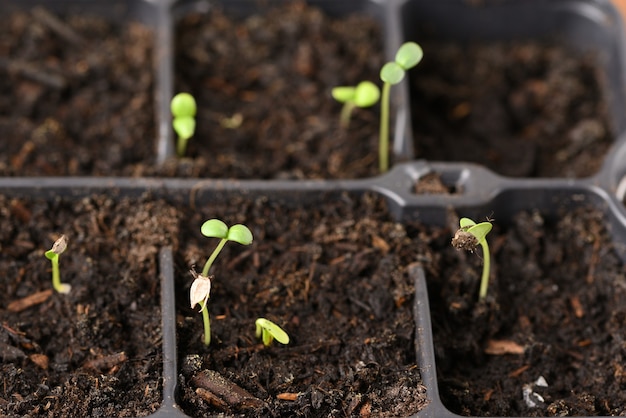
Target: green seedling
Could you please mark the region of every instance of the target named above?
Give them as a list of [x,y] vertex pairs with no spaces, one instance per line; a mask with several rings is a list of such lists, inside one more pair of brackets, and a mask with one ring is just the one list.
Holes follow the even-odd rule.
[[274,339],[280,343],[285,345],[289,343],[290,340],[288,334],[281,328],[276,324],[269,320],[264,318],[259,318],[255,321],[256,329],[256,338],[262,338],[263,344],[268,347]]
[[392,85],[399,84],[403,79],[407,71],[417,65],[421,60],[423,56],[423,50],[416,42],[406,42],[398,50],[395,56],[395,60],[387,63],[383,66],[380,72],[380,78],[384,82],[382,91],[381,102],[381,117],[379,139],[379,168],[382,173],[387,171],[389,166],[389,112],[390,90]]
[[65,235],[63,235],[55,241],[51,249],[45,252],[45,257],[51,260],[52,266],[52,280],[53,288],[59,293],[66,294],[71,291],[71,285],[61,283],[59,265],[59,256],[66,250],[67,246],[67,239]]
[[196,123],[195,119],[197,108],[195,100],[191,94],[187,93],[179,93],[171,99],[170,107],[173,117],[172,125],[175,132],[177,133],[178,137],[176,149],[177,149],[177,154],[180,158],[184,157],[186,150],[188,140],[194,135]]
[[377,103],[380,97],[380,89],[373,83],[369,81],[361,81],[356,87],[346,86],[334,87],[331,92],[333,98],[339,102],[344,104],[340,116],[340,124],[342,128],[347,129],[350,123],[351,115],[355,107],[364,108],[372,106]]
[[253,238],[251,231],[245,226],[241,224],[234,225],[229,228],[225,223],[218,219],[210,219],[203,223],[201,227],[201,232],[204,236],[212,238],[220,238],[220,241],[205,264],[202,272],[198,274],[192,271],[194,278],[190,291],[190,299],[192,308],[199,304],[203,315],[204,329],[204,344],[208,346],[211,338],[210,331],[210,318],[206,307],[210,294],[212,276],[209,276],[209,271],[218,255],[228,241],[233,241],[245,245],[252,244]]
[[479,293],[479,302],[486,298],[489,281],[490,271],[490,252],[486,237],[492,228],[491,222],[482,222],[477,224],[472,220],[468,218],[460,218],[460,228],[455,234],[452,240],[452,245],[456,248],[470,251],[474,251],[477,245],[481,245],[483,253],[483,268]]

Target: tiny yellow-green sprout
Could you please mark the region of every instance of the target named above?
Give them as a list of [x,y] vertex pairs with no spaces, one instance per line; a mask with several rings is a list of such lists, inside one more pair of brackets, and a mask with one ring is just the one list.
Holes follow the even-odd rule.
[[211,219],[204,222],[201,228],[201,232],[204,236],[212,238],[220,238],[220,241],[205,264],[202,272],[198,274],[192,271],[194,277],[194,281],[190,289],[190,299],[192,308],[199,304],[201,308],[200,312],[202,313],[204,326],[204,344],[209,346],[211,338],[210,320],[208,310],[206,308],[210,293],[212,276],[209,276],[209,271],[218,255],[228,241],[233,241],[245,245],[251,244],[253,240],[253,236],[249,228],[241,224],[234,225],[229,228],[224,222],[218,219]]
[[407,71],[417,65],[423,59],[423,50],[416,42],[405,42],[398,50],[395,56],[395,60],[387,63],[383,66],[380,72],[380,78],[384,82],[382,91],[381,102],[381,115],[379,139],[379,168],[381,172],[387,172],[389,165],[389,113],[390,89],[392,85],[399,84],[403,79]]
[[342,128],[347,129],[349,126],[351,115],[355,107],[364,108],[372,106],[377,103],[380,97],[380,89],[373,83],[369,81],[361,81],[356,87],[348,86],[344,86],[334,87],[331,92],[333,98],[339,102],[344,104],[340,116],[340,124]]
[[486,298],[489,281],[490,271],[490,252],[486,237],[492,228],[491,222],[482,222],[477,224],[472,220],[468,218],[460,218],[460,227],[456,232],[452,240],[452,245],[456,248],[474,252],[477,245],[481,245],[484,259],[483,268],[479,293],[479,302]]
[[67,239],[65,235],[63,235],[55,241],[51,249],[45,252],[45,257],[51,260],[52,268],[52,280],[53,288],[59,293],[66,294],[71,291],[71,285],[61,283],[59,265],[59,256],[66,250],[67,246]]
[[179,93],[172,98],[170,105],[171,112],[173,116],[172,126],[178,137],[176,149],[177,150],[177,154],[180,158],[184,157],[186,150],[188,140],[194,135],[196,124],[195,118],[197,110],[196,102],[193,96],[188,93]]
[[256,329],[256,338],[261,338],[265,346],[269,346],[274,339],[280,343],[285,345],[289,343],[290,340],[288,334],[281,328],[276,324],[269,320],[264,318],[259,318],[255,321]]

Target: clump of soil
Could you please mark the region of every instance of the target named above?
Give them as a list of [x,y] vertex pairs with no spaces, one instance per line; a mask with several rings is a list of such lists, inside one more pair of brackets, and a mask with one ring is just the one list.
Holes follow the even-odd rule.
[[[179,217],[176,211],[161,202],[144,200],[113,200],[107,196],[75,200],[56,199],[51,202],[0,196],[0,211],[3,221],[0,227],[0,328],[0,415],[8,417],[47,417],[51,416],[82,417],[145,416],[157,410],[162,402],[162,367],[160,289],[157,261],[157,250],[164,245],[175,245]],[[71,293],[63,295],[51,291],[51,264],[43,254],[62,233],[69,238],[68,249],[59,257],[62,282],[72,285]],[[35,296],[40,300],[26,299]]]
[[[420,226],[406,226],[392,221],[381,198],[369,195],[360,197],[346,194],[324,200],[306,208],[293,208],[263,199],[253,201],[240,199],[226,204],[216,203],[188,216],[190,229],[184,231],[177,278],[178,331],[179,362],[182,366],[180,403],[187,414],[198,417],[224,412],[249,416],[325,417],[337,414],[349,416],[409,416],[425,405],[425,390],[421,382],[414,342],[415,324],[413,316],[414,286],[404,267],[415,261],[418,253],[430,253],[425,229]],[[200,235],[199,228],[203,221],[218,216],[228,224],[243,223],[250,227],[255,241],[248,248],[229,242],[214,265],[211,297],[207,305],[212,319],[212,344],[206,348],[202,343],[202,317],[189,308],[190,265],[200,271],[216,242]],[[291,337],[290,345],[274,344],[266,349],[255,337],[255,319],[265,316],[283,327]],[[231,383],[248,392],[247,401],[207,401],[206,390],[215,384],[214,371]]]
[[341,130],[338,122],[341,105],[331,98],[331,87],[355,84],[366,79],[379,84],[378,73],[383,62],[381,32],[378,23],[371,18],[356,14],[339,19],[326,16],[318,9],[297,0],[243,19],[237,19],[215,9],[209,14],[193,14],[185,17],[176,25],[176,90],[192,92],[198,103],[197,132],[188,144],[188,154],[193,160],[185,162],[170,161],[164,172],[169,175],[227,178],[295,179],[310,178],[358,178],[377,174],[378,108],[355,110],[349,130]]
[[445,250],[439,267],[428,272],[428,280],[440,395],[447,408],[460,415],[487,416],[615,416],[626,413],[624,388],[626,384],[624,341],[626,337],[626,309],[623,302],[626,296],[626,282],[622,260],[616,254],[624,249],[613,243],[606,228],[607,221],[600,211],[580,208],[563,214],[559,219],[547,218],[536,212],[518,214],[508,228],[502,230],[497,223],[489,237],[495,259],[492,280],[486,301],[478,304],[476,300],[482,260],[474,254]]
[[482,164],[500,174],[515,177],[567,177],[578,178],[593,175],[599,170],[614,137],[609,121],[605,81],[594,57],[577,55],[561,46],[535,42],[487,43],[462,46],[455,43],[423,42],[424,59],[410,75],[412,109],[415,147],[418,158],[439,161],[462,161]]
[[56,16],[38,6],[27,12],[15,12],[0,18],[0,80],[0,153],[0,176],[67,175],[133,175],[138,164],[152,165],[155,147],[154,93],[153,38],[151,31],[141,24],[132,22],[115,24],[98,17],[78,15]]

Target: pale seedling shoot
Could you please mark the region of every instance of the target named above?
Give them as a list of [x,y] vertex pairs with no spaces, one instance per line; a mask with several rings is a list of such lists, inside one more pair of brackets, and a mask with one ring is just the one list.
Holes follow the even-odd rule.
[[256,329],[256,338],[261,338],[265,347],[270,346],[274,339],[280,343],[285,345],[289,343],[289,337],[287,333],[281,328],[276,324],[269,320],[264,318],[259,318],[255,321]]
[[483,255],[483,268],[479,292],[479,302],[486,298],[490,274],[490,252],[486,237],[492,228],[491,222],[482,222],[477,224],[472,220],[468,218],[460,218],[460,228],[455,234],[452,240],[452,245],[458,249],[462,249],[473,252],[477,245],[481,244]]
[[172,98],[170,105],[171,112],[173,116],[172,126],[178,137],[176,147],[177,155],[181,158],[185,156],[188,141],[195,133],[196,122],[195,118],[197,110],[196,102],[193,96],[188,93],[179,93]]
[[421,60],[423,56],[423,50],[416,42],[405,42],[398,50],[395,56],[395,60],[387,63],[383,66],[380,72],[380,77],[383,82],[381,101],[381,115],[379,139],[379,168],[381,173],[387,172],[389,166],[389,112],[390,90],[392,85],[399,84],[403,79],[407,71],[417,65]]
[[51,260],[52,268],[52,280],[53,288],[59,293],[66,294],[71,291],[71,285],[61,283],[59,265],[59,256],[66,250],[67,246],[67,239],[65,235],[63,235],[55,241],[51,249],[45,252],[45,257]]
[[205,264],[202,272],[198,274],[192,271],[194,277],[194,281],[191,286],[190,293],[191,309],[199,304],[203,315],[204,329],[204,344],[208,346],[211,340],[210,327],[210,319],[206,306],[210,295],[211,281],[209,274],[210,269],[218,255],[228,241],[232,241],[237,242],[243,245],[248,245],[252,243],[253,239],[252,233],[245,225],[239,224],[234,225],[229,228],[224,222],[218,219],[210,219],[203,223],[201,227],[201,233],[205,236],[211,238],[220,238],[220,241]]
[[377,103],[380,97],[380,89],[373,83],[369,81],[361,81],[356,87],[348,86],[344,86],[334,87],[331,92],[333,98],[343,104],[340,116],[340,125],[343,129],[347,129],[349,126],[352,113],[355,107],[362,108],[370,107]]

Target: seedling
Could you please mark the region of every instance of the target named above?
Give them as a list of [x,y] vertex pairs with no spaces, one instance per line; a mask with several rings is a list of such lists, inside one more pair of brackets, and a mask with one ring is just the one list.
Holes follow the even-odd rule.
[[177,154],[180,158],[184,157],[186,150],[188,140],[194,135],[196,123],[195,119],[197,108],[195,100],[191,94],[187,93],[178,93],[171,101],[170,106],[173,117],[173,121],[172,123],[174,131],[177,133],[178,137],[176,149],[177,149]]
[[263,343],[266,347],[270,345],[274,339],[280,343],[285,345],[289,343],[289,337],[287,333],[281,328],[276,324],[269,320],[264,318],[259,318],[255,321],[256,329],[256,338],[262,338]]
[[351,115],[355,107],[363,108],[372,106],[377,103],[380,97],[380,89],[373,83],[369,81],[361,81],[356,87],[346,86],[334,87],[331,92],[333,98],[339,102],[344,104],[340,116],[340,126],[345,129],[349,127]]
[[406,42],[398,50],[395,56],[395,60],[387,63],[383,66],[380,72],[380,78],[384,82],[382,91],[381,102],[381,117],[379,139],[379,168],[381,172],[387,172],[389,165],[389,111],[390,89],[392,85],[399,84],[403,79],[407,71],[417,65],[421,60],[423,56],[423,50],[416,42]]
[[206,306],[210,295],[211,281],[212,276],[209,276],[209,271],[218,255],[228,241],[234,241],[244,245],[252,244],[253,238],[251,231],[245,226],[241,224],[234,225],[229,228],[225,223],[218,219],[210,219],[203,223],[201,227],[201,233],[205,236],[212,238],[220,238],[220,241],[205,264],[200,275],[192,271],[195,279],[191,286],[190,293],[191,309],[199,304],[203,315],[204,329],[204,344],[208,346],[210,343],[210,319]]
[[59,256],[66,250],[67,246],[67,239],[65,235],[63,235],[55,241],[51,249],[45,252],[45,257],[51,260],[52,266],[52,280],[53,288],[59,293],[66,294],[71,291],[71,285],[61,283],[60,277],[59,262]]
[[455,248],[470,251],[474,251],[477,245],[481,245],[483,253],[483,268],[481,282],[479,292],[479,302],[486,298],[489,281],[490,271],[490,256],[489,247],[485,236],[492,230],[492,224],[488,221],[477,224],[472,220],[468,218],[460,218],[460,228],[455,234],[452,240],[452,244]]

